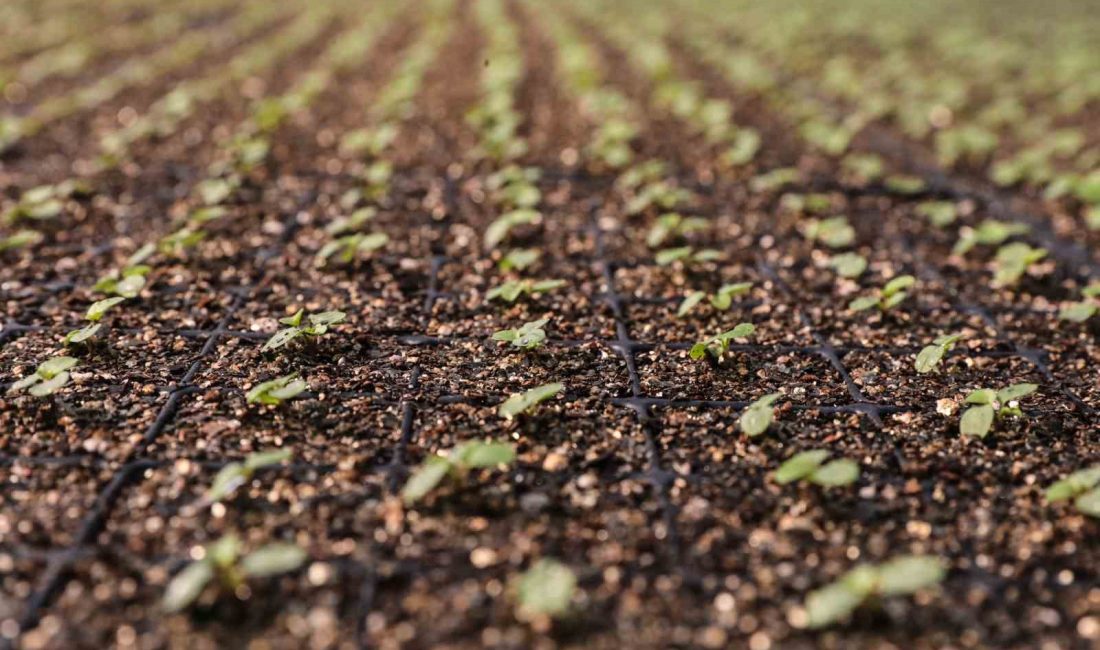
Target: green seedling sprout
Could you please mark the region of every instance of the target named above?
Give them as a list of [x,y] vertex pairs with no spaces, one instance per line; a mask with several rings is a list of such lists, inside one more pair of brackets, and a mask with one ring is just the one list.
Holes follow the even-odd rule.
[[279,465],[291,458],[291,451],[287,449],[277,449],[251,454],[245,458],[244,462],[232,462],[222,468],[215,477],[210,487],[201,501],[202,506],[220,502],[235,493],[237,489],[251,481],[256,471],[265,468]]
[[37,231],[28,229],[20,229],[8,237],[0,238],[0,252],[32,247],[40,243],[45,237]]
[[879,290],[875,296],[865,296],[854,299],[848,305],[849,309],[857,312],[876,307],[883,312],[888,311],[904,301],[909,294],[907,290],[916,284],[916,279],[909,274],[895,277],[889,281]]
[[868,265],[867,259],[856,253],[849,252],[834,255],[830,258],[829,265],[839,276],[846,278],[857,278],[864,273]]
[[[742,283],[727,284],[720,287],[710,298],[710,303],[716,310],[727,311],[732,305],[733,298],[748,293],[754,285],[750,282],[740,282]],[[689,294],[682,302],[677,311],[677,317],[683,317],[691,311],[708,296],[704,291],[696,291]]]
[[677,262],[686,262],[703,263],[716,260],[721,259],[722,255],[720,251],[713,249],[696,249],[690,246],[670,248],[658,251],[655,257],[656,263],[660,266],[667,266]]
[[647,233],[646,242],[649,247],[656,248],[672,237],[681,237],[690,233],[706,229],[709,224],[707,219],[696,217],[685,217],[678,213],[667,213],[660,216]]
[[47,360],[38,365],[35,372],[12,384],[8,389],[7,393],[16,393],[24,391],[35,397],[42,397],[50,395],[69,383],[70,375],[68,371],[78,364],[78,360],[68,356],[59,356]]
[[514,270],[521,271],[525,270],[533,265],[541,258],[542,253],[539,249],[530,248],[528,249],[515,249],[510,251],[501,258],[497,265],[499,270],[503,273]]
[[557,289],[566,285],[566,281],[557,279],[545,280],[537,280],[526,279],[522,280],[509,280],[500,285],[489,290],[486,296],[487,300],[499,299],[512,304],[520,297],[524,295],[534,296]]
[[801,452],[791,457],[778,468],[775,474],[775,481],[782,485],[802,480],[824,487],[848,486],[858,480],[860,473],[859,465],[854,461],[844,458],[832,460],[826,464],[825,460],[832,454],[829,450],[818,450]]
[[550,319],[542,319],[528,322],[518,328],[501,330],[493,334],[492,340],[509,342],[512,346],[527,350],[533,350],[542,345],[546,338],[546,333],[543,327],[548,323]]
[[90,323],[82,328],[68,332],[63,341],[65,345],[85,342],[95,335],[102,327],[101,319],[114,307],[128,298],[117,296],[95,302],[87,310],[85,318]]
[[915,210],[918,215],[927,219],[935,228],[943,228],[954,223],[958,217],[958,210],[954,203],[947,201],[927,201],[918,204]]
[[374,219],[377,215],[377,209],[369,206],[354,210],[350,215],[336,219],[325,228],[325,232],[330,235],[335,236],[346,233],[360,230],[366,223]]
[[331,326],[344,322],[347,315],[341,311],[328,311],[310,315],[304,318],[306,324],[303,324],[304,310],[300,310],[292,316],[280,319],[279,322],[289,327],[278,331],[264,344],[262,352],[283,348],[299,337],[316,337],[325,334]]
[[964,255],[977,245],[985,245],[996,246],[1001,244],[1011,237],[1027,233],[1030,229],[1025,224],[1011,223],[987,219],[980,223],[976,229],[965,227],[960,230],[960,236],[953,249],[953,254]]
[[739,419],[739,425],[742,431],[749,437],[755,437],[766,432],[774,421],[774,403],[782,397],[782,393],[771,393],[754,401],[745,408]]
[[407,481],[401,493],[402,499],[408,506],[423,498],[437,486],[445,478],[449,477],[457,481],[463,481],[472,469],[499,467],[512,463],[515,458],[515,450],[510,442],[464,442],[448,452],[431,456],[422,463]]
[[737,338],[746,338],[755,332],[755,326],[750,323],[741,323],[732,329],[705,340],[695,343],[689,351],[689,355],[692,360],[699,360],[709,356],[719,362],[728,351],[732,341]]
[[926,373],[934,371],[941,364],[943,359],[959,340],[963,338],[964,334],[956,334],[952,335],[942,335],[933,340],[932,344],[924,347],[918,354],[915,361],[915,368],[918,373]]
[[862,564],[848,572],[835,582],[808,595],[805,605],[808,618],[807,626],[814,629],[825,627],[846,618],[859,607],[874,597],[886,597],[911,594],[938,585],[945,576],[945,569],[942,561],[937,558],[913,555],[908,555],[895,558],[878,565]]
[[1022,383],[998,390],[980,389],[973,391],[967,396],[965,403],[976,405],[967,409],[963,414],[960,421],[960,431],[962,435],[984,438],[990,431],[995,420],[1011,416],[1023,416],[1018,404],[1019,399],[1036,391],[1039,385],[1028,383]]
[[498,406],[498,412],[500,416],[510,420],[521,414],[527,413],[539,404],[554,397],[564,388],[563,384],[557,382],[539,386],[521,393],[514,393]]
[[246,400],[248,404],[258,403],[268,405],[278,405],[297,396],[303,392],[309,389],[307,382],[299,377],[299,373],[293,373],[258,384],[246,393]]
[[1046,250],[1039,248],[1033,248],[1024,242],[1013,242],[1005,245],[998,249],[995,258],[995,274],[994,281],[998,286],[1007,287],[1016,285],[1031,265],[1043,259],[1047,254]]
[[1049,486],[1044,494],[1048,504],[1072,499],[1075,508],[1083,514],[1095,518],[1100,518],[1100,464],[1088,468],[1076,471]]
[[541,616],[560,617],[568,613],[573,598],[577,590],[577,580],[575,574],[569,567],[554,559],[542,558],[533,564],[519,579],[516,592],[519,608],[517,614],[522,620]]
[[842,248],[850,246],[854,243],[856,234],[854,229],[849,223],[845,216],[837,216],[825,219],[809,219],[805,221],[802,230],[804,236],[811,241],[817,241],[830,248]]
[[541,213],[531,208],[519,208],[503,214],[491,223],[486,230],[484,237],[485,248],[490,250],[496,248],[509,234],[513,229],[522,225],[529,225],[539,223],[542,217]]
[[316,260],[317,266],[325,266],[334,255],[341,263],[350,264],[358,255],[371,253],[380,249],[389,243],[389,236],[384,233],[358,233],[340,237],[325,244],[318,253]]
[[1062,320],[1078,323],[1084,322],[1096,315],[1100,308],[1100,282],[1096,282],[1081,290],[1083,300],[1066,304],[1061,309],[1058,317]]
[[234,593],[250,579],[268,577],[297,570],[305,561],[307,556],[303,550],[293,544],[281,543],[271,543],[241,557],[241,542],[236,535],[228,534],[203,549],[198,559],[189,564],[172,579],[167,588],[162,601],[162,608],[169,613],[181,612],[196,601],[211,582],[216,580],[219,587],[227,593]]

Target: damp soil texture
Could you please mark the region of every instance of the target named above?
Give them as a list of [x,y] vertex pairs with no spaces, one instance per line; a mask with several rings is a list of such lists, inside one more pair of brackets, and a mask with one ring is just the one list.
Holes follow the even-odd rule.
[[[242,0],[11,0],[0,7],[0,521],[0,649],[331,648],[1096,648],[1100,641],[1099,475],[1100,415],[1100,23],[1084,4],[834,2],[431,0]],[[165,596],[219,556],[215,542],[236,536],[244,554],[279,543],[282,565],[252,575],[229,559],[175,609]],[[458,446],[489,441],[512,448],[511,460],[456,470],[414,500],[404,486]],[[783,462],[810,449],[859,468],[836,485],[776,480]],[[927,567],[902,583],[852,586],[851,569],[919,556]],[[499,411],[506,398],[551,383],[561,390],[511,418]],[[256,452],[285,453],[212,496],[211,487]],[[285,399],[254,400],[256,387],[289,374],[303,383]],[[1033,392],[984,406],[966,402],[973,392],[1026,384]],[[542,333],[526,348],[493,336],[538,320]],[[303,331],[281,348],[269,343],[303,310]],[[970,407],[996,413],[978,432],[961,423]],[[918,353],[946,335],[940,360],[918,369]],[[1071,498],[1051,499],[1047,488],[1077,471]],[[550,560],[563,572],[540,581],[527,571]],[[712,339],[742,322],[755,330],[725,343]],[[337,311],[340,322],[310,329],[309,315]],[[742,423],[771,414],[763,433]]]

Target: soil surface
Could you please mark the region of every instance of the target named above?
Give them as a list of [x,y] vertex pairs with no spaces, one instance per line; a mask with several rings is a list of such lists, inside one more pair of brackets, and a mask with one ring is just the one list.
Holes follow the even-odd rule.
[[[1,115],[24,116],[49,98],[68,97],[193,34],[209,34],[204,50],[19,138],[0,157],[0,211],[16,205],[28,189],[78,178],[87,185],[49,219],[0,224],[0,237],[35,228],[42,241],[0,254],[0,648],[874,648],[1095,648],[1100,641],[1100,524],[1066,503],[1046,503],[1045,487],[1100,460],[1100,316],[1079,324],[1058,319],[1059,308],[1096,279],[1095,234],[1074,238],[1066,229],[1065,203],[991,185],[976,174],[928,168],[927,144],[878,123],[851,146],[929,182],[914,194],[851,179],[838,160],[803,145],[787,116],[695,54],[690,17],[669,21],[669,76],[733,107],[733,119],[764,136],[754,160],[731,167],[711,140],[656,98],[658,83],[590,7],[499,1],[523,66],[510,92],[526,151],[510,162],[539,170],[539,221],[515,228],[500,249],[485,249],[484,232],[509,207],[492,185],[507,162],[480,153],[483,134],[468,116],[482,101],[498,33],[467,0],[416,3],[294,2],[272,11],[262,2],[175,1],[159,9],[191,27],[160,42],[133,37],[150,18],[135,0],[116,0],[86,20],[127,26],[132,39],[114,44],[90,28],[76,39],[92,51],[80,72],[58,73],[4,101]],[[195,246],[157,251],[141,293],[110,310],[92,342],[65,347],[63,338],[105,294],[93,287],[143,245],[162,241],[201,206],[195,187],[230,159],[265,99],[284,97],[315,73],[327,73],[317,95],[294,105],[270,132],[267,156],[246,170]],[[665,209],[632,209],[639,192],[591,154],[603,115],[566,73],[562,29],[587,47],[593,86],[619,96],[637,132],[629,144],[635,161],[661,160],[665,183],[686,193],[675,211],[707,220],[703,230],[670,236],[664,245],[717,250],[719,259],[659,265],[647,237]],[[228,592],[209,588],[182,614],[160,607],[166,586],[202,547],[229,532],[251,550],[273,541],[294,543],[308,555],[302,567]],[[850,618],[820,630],[807,629],[805,598],[861,562],[881,562],[902,553],[939,557],[947,571],[939,587],[867,603]],[[516,462],[445,483],[415,505],[402,502],[400,488],[421,462],[460,443],[488,439],[513,442]],[[1013,288],[993,285],[993,246],[953,255],[956,231],[989,219],[1029,223],[1022,240],[1049,251]],[[566,564],[578,578],[571,608],[561,617],[517,617],[517,582],[526,569],[545,556]],[[102,165],[102,140],[149,114],[184,80],[213,80],[216,90],[165,128],[135,139],[117,166]],[[969,392],[1025,382],[1039,387],[983,439],[959,435],[959,418]],[[858,462],[861,476],[846,488],[777,483],[772,474],[791,455],[813,448]],[[377,211],[365,230],[389,235],[385,247],[347,262],[316,263],[332,223],[364,206]],[[868,268],[858,279],[841,278],[828,266],[832,250],[805,236],[808,219],[846,215]],[[259,471],[221,504],[197,507],[221,467],[274,447],[291,451],[289,462]],[[346,312],[346,322],[275,352],[263,344],[297,310]],[[47,358],[64,354],[78,358],[67,386],[44,398],[6,390]],[[852,311],[847,304],[903,273],[917,279],[909,298],[891,310]],[[251,387],[296,371],[310,389],[277,407],[247,403]],[[718,362],[692,361],[689,348],[744,321],[756,327]],[[553,382],[565,385],[559,396],[510,421],[496,412],[508,395]],[[486,298],[493,286],[519,278],[562,279],[564,287],[509,303]],[[490,339],[494,332],[547,318],[545,344],[527,352]],[[746,405],[779,392],[772,428],[750,439],[737,424]],[[349,154],[344,136],[383,123],[396,127],[395,138],[378,154]],[[328,47],[341,35],[373,22],[366,51],[349,65],[336,65]],[[685,317],[676,313],[688,293],[751,282],[725,311],[704,300]],[[938,335],[964,334],[936,372],[916,373],[914,357]],[[933,227],[917,207],[928,199],[953,201],[960,215],[950,230]],[[528,270],[501,271],[500,258],[511,248],[536,248],[542,255]],[[35,54],[14,44],[0,55],[0,68],[19,71]],[[795,168],[799,179],[778,187],[761,186],[759,176],[779,168]],[[381,160],[393,176],[372,191],[362,177]],[[408,87],[406,100],[383,116],[380,98],[394,96],[395,80]],[[35,15],[48,53],[50,23],[60,17]],[[285,34],[305,20],[316,25],[295,41]],[[813,196],[816,208],[797,207],[795,197]]]

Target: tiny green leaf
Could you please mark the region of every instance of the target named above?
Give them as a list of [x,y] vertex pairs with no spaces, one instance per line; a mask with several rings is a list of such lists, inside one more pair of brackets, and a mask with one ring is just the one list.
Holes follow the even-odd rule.
[[902,556],[881,564],[878,569],[878,581],[877,590],[883,595],[887,596],[913,593],[921,589],[933,586],[941,582],[945,574],[943,564],[938,558],[923,556]]
[[552,383],[537,387],[521,393],[513,394],[498,407],[498,415],[510,419],[527,411],[538,404],[553,397],[563,389],[563,385],[559,383]]
[[775,481],[780,484],[786,484],[806,477],[813,473],[824,461],[831,454],[826,450],[811,450],[796,454],[783,463],[775,473]]
[[240,565],[244,574],[251,577],[265,577],[293,571],[303,564],[307,556],[304,550],[292,544],[282,543],[271,543],[245,556],[241,561]]
[[452,463],[448,459],[441,456],[432,456],[425,461],[412,475],[408,480],[402,490],[401,497],[407,505],[413,503],[424,497],[442,481],[452,470]]
[[181,611],[189,606],[199,597],[206,586],[214,577],[214,570],[212,564],[204,560],[200,560],[190,564],[177,574],[168,585],[162,601],[162,607],[166,612],[173,613]]
[[116,305],[127,299],[121,296],[117,296],[94,302],[88,309],[86,313],[86,319],[92,322],[99,322],[107,312]]
[[994,411],[993,407],[987,404],[983,404],[969,408],[965,411],[960,421],[960,434],[968,436],[972,436],[983,438],[987,435],[992,425],[994,415]]
[[526,614],[537,615],[560,616],[567,612],[576,589],[576,578],[571,569],[555,560],[544,558],[537,562],[521,577],[518,587],[518,599],[520,607]]
[[832,487],[849,485],[858,479],[860,472],[858,464],[854,461],[849,459],[837,459],[822,466],[811,474],[810,479],[813,483],[826,487]]

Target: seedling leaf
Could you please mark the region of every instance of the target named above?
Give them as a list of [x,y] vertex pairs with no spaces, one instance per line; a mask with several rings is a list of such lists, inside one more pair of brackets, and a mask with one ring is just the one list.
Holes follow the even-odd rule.
[[240,565],[244,575],[252,577],[266,577],[292,571],[300,567],[306,559],[307,555],[304,550],[292,544],[282,543],[271,543],[245,556],[241,561]]
[[540,403],[553,397],[564,388],[561,383],[552,383],[537,387],[521,393],[513,394],[498,407],[498,414],[507,419],[511,419],[518,415],[527,411]]
[[576,589],[576,578],[572,570],[558,561],[547,558],[538,560],[521,578],[518,587],[518,599],[521,610],[528,615],[545,615],[553,617],[561,616],[567,612]]

